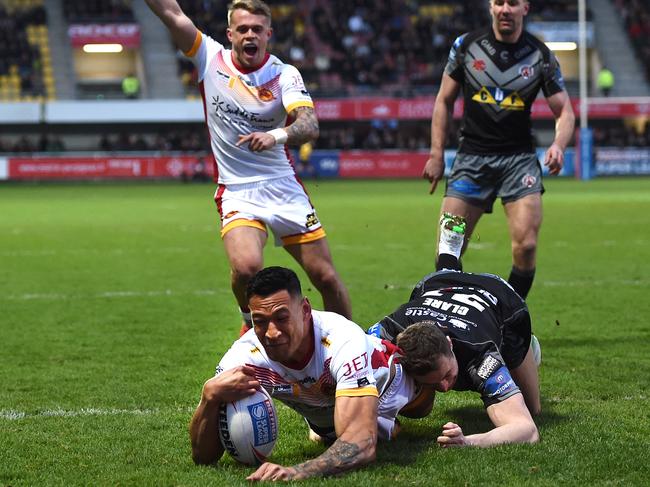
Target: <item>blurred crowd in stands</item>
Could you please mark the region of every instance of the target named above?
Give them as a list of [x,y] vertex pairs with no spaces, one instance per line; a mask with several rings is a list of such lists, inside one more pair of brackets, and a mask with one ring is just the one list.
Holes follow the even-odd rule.
[[85,0],[81,1],[75,0],[63,0],[63,9],[65,18],[71,23],[80,22],[94,22],[98,21],[105,22],[133,22],[134,18],[131,4],[131,0]]
[[[355,95],[381,87],[384,95],[406,96],[423,93],[428,94],[440,81],[451,44],[458,35],[478,27],[490,25],[486,0],[468,0],[461,2],[441,2],[406,0],[315,0],[308,2],[287,0],[271,1],[274,35],[269,50],[281,59],[299,68],[311,93],[317,97]],[[225,16],[227,0],[179,0],[180,5],[201,30],[228,47],[225,34],[227,23]],[[531,4],[530,20],[577,20],[577,3],[564,0],[543,1]],[[197,75],[191,62],[181,57],[178,64],[181,77],[190,95],[197,81]]]
[[[162,130],[156,133],[135,133],[126,131],[89,138],[87,143],[82,147],[68,148],[60,135],[43,135],[39,137],[28,135],[23,135],[9,140],[0,136],[0,153],[27,153],[72,151],[77,150],[89,152],[163,152],[208,153],[210,148],[206,130],[202,124],[194,124],[183,129],[173,128]],[[375,121],[350,123],[345,125],[326,123],[321,124],[320,136],[312,148],[319,150],[388,150],[427,151],[430,146],[430,130],[428,122],[417,122]],[[593,130],[595,147],[650,147],[650,121],[641,127],[626,126],[621,123],[605,126],[596,126]],[[446,147],[453,148],[458,146],[457,131],[459,121],[454,120]]]
[[[381,86],[384,94],[409,95],[423,91],[429,93],[433,85],[439,82],[451,44],[458,34],[488,22],[486,2],[482,0],[470,0],[445,4],[407,0],[391,0],[380,2],[372,0],[318,0],[303,2],[285,0],[281,2],[268,1],[272,9],[274,34],[270,51],[281,59],[298,67],[312,93],[318,97],[353,95]],[[227,24],[225,14],[226,1],[180,0],[181,6],[200,29],[222,43],[228,45],[225,35]],[[192,64],[184,59],[180,59],[180,70],[183,81],[190,89],[196,82],[196,74]]]
[[0,89],[2,98],[7,98],[11,94],[14,99],[20,93],[27,95],[35,96],[44,94],[41,53],[39,47],[30,37],[28,29],[32,26],[44,26],[46,22],[46,12],[42,5],[19,9],[9,10],[0,2]]
[[646,0],[614,0],[615,3],[619,10],[624,21],[629,35],[637,54],[644,64],[646,78],[650,81],[650,1]]

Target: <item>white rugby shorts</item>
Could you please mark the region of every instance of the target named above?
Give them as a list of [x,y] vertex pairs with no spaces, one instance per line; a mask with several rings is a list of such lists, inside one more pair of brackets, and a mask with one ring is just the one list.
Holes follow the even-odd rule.
[[215,194],[215,200],[221,218],[222,228],[221,237],[234,228],[242,226],[254,227],[268,233],[267,226],[273,231],[276,246],[308,243],[325,237],[326,235],[304,188],[294,175],[263,181],[239,184],[219,185]]
[[396,362],[395,367],[395,374],[392,381],[384,391],[380,393],[378,405],[378,416],[377,420],[378,428],[378,437],[383,440],[388,440],[392,439],[393,431],[395,424],[395,420],[400,410],[407,404],[412,401],[416,394],[416,387],[414,381],[405,374],[400,364]]

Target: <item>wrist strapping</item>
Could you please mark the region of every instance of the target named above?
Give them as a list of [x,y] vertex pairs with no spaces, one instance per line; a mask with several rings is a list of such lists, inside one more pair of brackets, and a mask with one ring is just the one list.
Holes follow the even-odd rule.
[[274,129],[267,132],[266,133],[273,136],[276,142],[276,145],[280,144],[284,144],[287,142],[288,136],[287,132],[284,129],[280,128],[276,128],[278,129]]

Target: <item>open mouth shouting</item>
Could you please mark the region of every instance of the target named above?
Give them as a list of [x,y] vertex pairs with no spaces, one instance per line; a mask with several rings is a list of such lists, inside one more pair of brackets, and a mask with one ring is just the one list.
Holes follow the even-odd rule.
[[258,46],[253,43],[247,43],[245,44],[244,45],[243,50],[246,56],[253,58],[255,57],[258,51]]

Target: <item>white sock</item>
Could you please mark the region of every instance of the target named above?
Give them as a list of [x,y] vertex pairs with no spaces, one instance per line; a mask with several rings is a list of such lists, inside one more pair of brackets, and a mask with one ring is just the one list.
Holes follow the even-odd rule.
[[464,235],[455,232],[445,228],[441,228],[440,239],[438,247],[438,255],[443,254],[449,254],[454,256],[459,260],[461,253],[464,239]]

